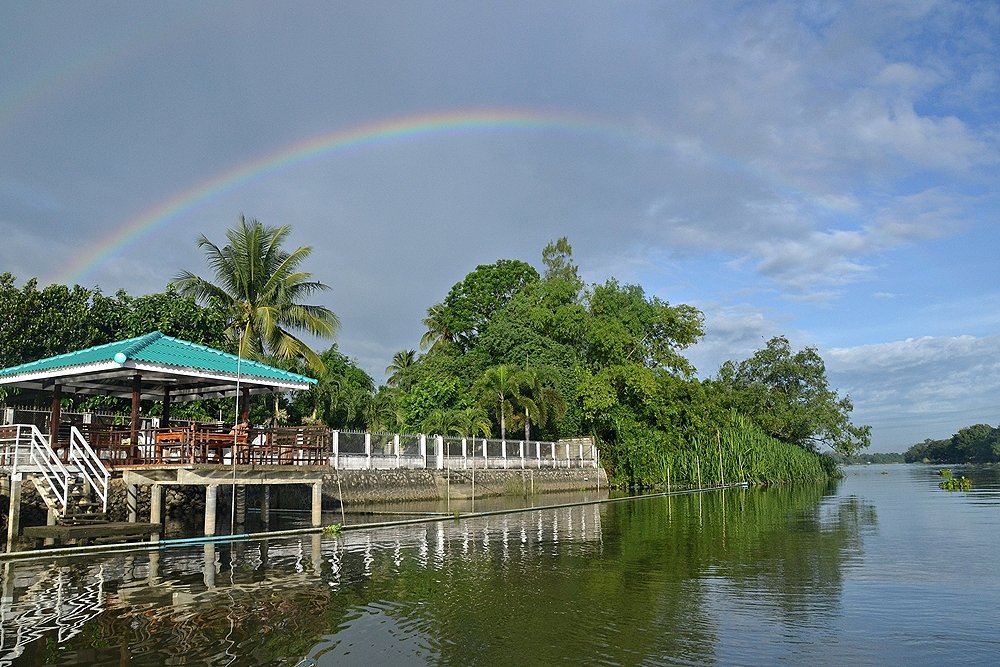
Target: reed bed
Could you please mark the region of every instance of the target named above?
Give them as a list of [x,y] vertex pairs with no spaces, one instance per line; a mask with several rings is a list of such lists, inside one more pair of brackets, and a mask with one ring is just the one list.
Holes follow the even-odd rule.
[[634,428],[613,448],[614,458],[609,462],[615,483],[662,488],[697,488],[745,482],[756,485],[823,480],[837,475],[836,462],[831,458],[770,437],[751,421],[739,414],[732,414],[724,424],[686,440],[664,431],[644,427]]

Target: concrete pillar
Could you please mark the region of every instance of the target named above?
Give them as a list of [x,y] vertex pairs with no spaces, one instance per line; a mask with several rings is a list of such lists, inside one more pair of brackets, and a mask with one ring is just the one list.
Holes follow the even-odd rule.
[[269,514],[271,502],[271,485],[264,485],[262,489],[261,504],[260,510],[261,514],[261,521],[265,530],[269,527]]
[[14,473],[10,479],[10,486],[7,539],[7,552],[13,552],[14,543],[20,532],[20,509],[21,497],[22,473]]
[[159,525],[162,524],[162,503],[163,493],[162,486],[158,484],[153,484],[150,488],[150,523]]
[[312,485],[312,527],[321,527],[322,496],[322,482],[317,482]]
[[445,461],[444,440],[443,436],[438,435],[436,438],[435,448],[436,446],[436,466],[438,470],[444,469]]
[[333,459],[332,461],[334,469],[339,469],[339,430],[332,430],[332,441]]
[[205,536],[211,536],[215,535],[216,529],[216,516],[218,489],[218,485],[213,484],[206,486],[204,529]]
[[[55,512],[52,508],[47,508],[47,512],[46,523],[47,526],[55,526],[57,521],[57,517]],[[43,540],[43,545],[50,546],[55,544],[55,539],[50,537]]]
[[126,500],[128,515],[128,522],[133,523],[137,522],[137,486],[134,484],[126,484]]

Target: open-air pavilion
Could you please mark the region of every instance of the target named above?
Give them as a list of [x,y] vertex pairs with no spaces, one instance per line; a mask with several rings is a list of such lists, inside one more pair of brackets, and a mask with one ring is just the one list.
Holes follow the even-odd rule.
[[[171,422],[171,404],[184,401],[236,397],[241,423],[247,422],[250,395],[307,390],[316,380],[156,332],[142,336],[72,352],[0,370],[0,385],[44,392],[51,397],[48,429],[51,449],[65,453],[70,431],[61,416],[62,399],[71,395],[109,396],[131,401],[131,414],[127,424],[107,425],[95,422],[74,424],[98,454],[111,468],[154,465],[231,462],[234,451],[239,463],[263,463],[268,455],[277,463],[319,463],[321,444],[305,437],[302,429],[243,430],[219,423],[178,425]],[[141,401],[161,401],[162,411],[156,423],[142,418]],[[291,450],[297,443],[300,451]]]
[[[307,390],[316,380],[154,331],[142,336],[51,357],[0,370],[0,385],[51,394],[46,429],[30,424],[0,425],[0,466],[9,473],[11,496],[10,537],[16,535],[20,480],[23,475],[30,477],[50,508],[50,524],[71,519],[76,507],[72,499],[78,486],[98,495],[106,511],[109,474],[121,473],[129,494],[129,520],[134,522],[136,485],[152,486],[150,523],[160,523],[160,496],[164,485],[198,485],[206,488],[205,533],[214,534],[216,492],[219,484],[234,485],[308,484],[313,486],[313,525],[318,525],[323,471],[329,467],[330,433],[328,429],[247,427],[249,398],[256,394]],[[63,398],[79,395],[110,396],[130,400],[131,412],[126,424],[103,424],[96,421],[66,424],[61,415]],[[234,397],[239,408],[238,424],[174,422],[170,418],[171,405],[180,401]],[[142,401],[162,402],[162,411],[157,421],[142,418]]]

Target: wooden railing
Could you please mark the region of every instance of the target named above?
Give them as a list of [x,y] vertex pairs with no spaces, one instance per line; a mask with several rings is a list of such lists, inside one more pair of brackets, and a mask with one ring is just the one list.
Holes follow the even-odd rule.
[[234,456],[236,465],[322,465],[330,463],[330,430],[322,428],[299,427],[291,428],[251,428],[245,432],[235,432],[230,428],[212,424],[192,424],[170,428],[149,428],[139,431],[137,441],[133,445],[130,431],[116,428],[90,431],[90,441],[101,460],[113,468],[126,466],[151,465],[232,464]]

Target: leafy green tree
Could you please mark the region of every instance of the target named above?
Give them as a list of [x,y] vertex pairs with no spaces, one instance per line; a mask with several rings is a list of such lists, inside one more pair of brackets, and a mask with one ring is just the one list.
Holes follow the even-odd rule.
[[843,455],[851,455],[870,444],[870,426],[855,426],[849,421],[853,405],[849,397],[841,397],[828,386],[824,361],[813,346],[793,353],[788,338],[778,336],[768,341],[767,346],[742,362],[727,361],[721,366],[717,380],[727,405],[750,417],[768,434],[777,439],[814,450],[820,445],[826,445]]
[[302,358],[317,369],[322,369],[321,357],[292,332],[301,331],[320,337],[332,337],[340,326],[336,315],[325,306],[303,304],[302,300],[314,293],[328,288],[325,284],[311,279],[311,274],[298,268],[311,252],[311,246],[301,246],[290,252],[283,250],[282,245],[291,231],[290,226],[270,227],[241,215],[237,226],[225,232],[229,243],[221,248],[203,235],[198,240],[199,247],[205,250],[208,263],[215,275],[215,283],[184,270],[174,279],[179,292],[207,304],[214,304],[226,313],[228,324],[225,334],[243,356],[257,360]]
[[498,312],[519,292],[526,286],[540,281],[539,274],[534,268],[525,262],[514,260],[499,260],[491,265],[480,265],[452,288],[442,304],[443,308],[438,323],[438,330],[450,332],[451,337],[465,350],[471,348],[494,314]]
[[996,460],[993,447],[997,444],[999,431],[987,424],[981,423],[962,428],[952,436],[950,446],[951,461],[956,462],[968,461],[973,462],[990,462]]
[[557,240],[550,243],[542,250],[542,262],[545,267],[544,280],[548,282],[562,282],[573,288],[578,292],[583,288],[584,284],[579,275],[578,268],[572,259],[572,247],[566,237],[561,237]]
[[94,345],[99,333],[89,315],[94,292],[77,285],[70,287],[54,284],[39,290],[36,278],[28,279],[22,288],[18,289],[13,275],[9,273],[0,274],[0,311],[4,312],[0,320],[0,369],[71,351],[82,349]]
[[587,297],[590,318],[585,344],[585,355],[592,368],[598,368],[629,363],[639,363],[651,368],[665,368],[689,377],[696,370],[679,352],[693,344],[703,335],[703,314],[696,308],[683,304],[671,306],[657,297],[647,298],[642,287],[635,285],[622,285],[612,278],[603,285],[593,287]]

